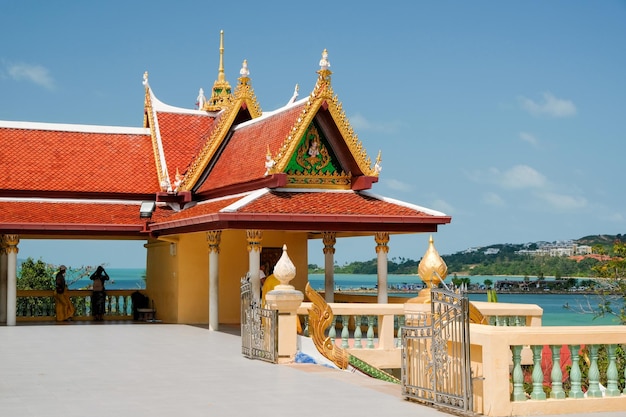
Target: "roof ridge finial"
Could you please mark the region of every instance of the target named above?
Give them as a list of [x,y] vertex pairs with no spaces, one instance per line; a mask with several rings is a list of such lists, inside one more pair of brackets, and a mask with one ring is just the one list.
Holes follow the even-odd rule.
[[220,54],[220,58],[218,72],[218,81],[220,82],[224,82],[225,80],[224,67],[223,59],[224,51],[224,32],[222,29],[220,32],[220,46],[219,50]]
[[329,83],[330,83],[330,76],[332,73],[329,68],[331,67],[330,63],[328,59],[328,53],[327,49],[324,49],[322,53],[322,57],[320,61],[319,62],[320,68],[321,69],[316,72],[320,75],[319,76],[320,81],[325,81]]
[[209,111],[218,111],[231,104],[233,99],[231,92],[231,87],[224,75],[224,62],[223,58],[224,54],[224,31],[220,30],[220,61],[218,71],[218,77],[213,86],[211,97],[206,103],[202,110]]

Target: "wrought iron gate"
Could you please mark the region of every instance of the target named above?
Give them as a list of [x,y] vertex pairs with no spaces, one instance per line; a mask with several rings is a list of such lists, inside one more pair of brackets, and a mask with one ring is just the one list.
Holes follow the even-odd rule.
[[403,395],[407,398],[460,412],[472,413],[473,409],[472,399],[471,372],[469,350],[469,302],[466,294],[460,291],[453,291],[446,288],[431,290],[431,311],[410,315],[405,318],[405,325],[402,329],[402,359],[401,378]]
[[247,357],[253,359],[260,359],[268,362],[277,363],[278,357],[278,311],[269,309],[262,308],[260,304],[260,300],[253,296],[248,275],[241,279],[241,330],[242,354]]

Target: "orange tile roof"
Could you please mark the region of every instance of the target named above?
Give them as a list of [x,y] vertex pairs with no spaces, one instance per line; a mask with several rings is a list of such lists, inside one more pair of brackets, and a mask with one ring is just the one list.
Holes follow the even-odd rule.
[[155,231],[172,231],[183,228],[187,231],[196,230],[208,230],[212,228],[242,228],[256,222],[259,228],[279,228],[295,230],[299,227],[311,227],[317,223],[331,225],[346,231],[361,231],[368,227],[372,230],[415,231],[423,227],[436,229],[436,225],[450,223],[450,217],[440,213],[423,211],[418,207],[372,195],[351,191],[333,192],[258,190],[250,194],[203,203],[179,212],[161,213],[152,217],[154,222],[149,227]]
[[34,200],[30,201],[20,200],[12,201],[2,200],[0,204],[0,230],[9,230],[16,229],[38,233],[56,231],[62,233],[70,231],[89,231],[132,232],[137,233],[142,229],[145,221],[139,217],[139,204],[128,204],[120,202],[100,202],[83,200],[82,202],[70,202],[58,200]]
[[82,192],[123,193],[154,193],[158,188],[151,139],[148,134],[101,133],[38,129],[4,128],[0,129],[0,176],[3,190]]
[[287,137],[290,128],[295,124],[297,117],[301,112],[304,104],[300,104],[262,118],[251,121],[234,130],[233,134],[208,177],[198,191],[200,193],[229,185],[242,183],[263,177],[266,169],[264,164],[268,146],[274,156]]
[[209,138],[214,126],[215,118],[208,114],[204,115],[161,112],[157,112],[158,123],[164,152],[170,175],[173,180],[177,167],[182,175],[201,149],[203,145]]

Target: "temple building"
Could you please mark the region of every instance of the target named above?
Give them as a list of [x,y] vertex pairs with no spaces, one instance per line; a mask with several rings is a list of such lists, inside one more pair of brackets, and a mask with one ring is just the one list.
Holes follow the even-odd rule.
[[452,219],[440,212],[378,195],[371,190],[382,174],[381,152],[374,160],[366,153],[332,88],[328,53],[324,49],[310,93],[301,97],[298,90],[286,92],[284,107],[264,112],[255,96],[247,61],[243,62],[234,89],[226,79],[224,68],[224,38],[221,34],[217,81],[208,95],[200,89],[195,110],[171,106],[159,101],[149,82],[148,73],[144,73],[144,119],[141,127],[123,127],[0,121],[0,230],[2,255],[0,266],[0,319],[15,325],[16,259],[21,239],[132,239],[146,241],[146,291],[158,308],[159,318],[168,323],[208,324],[212,327],[240,322],[240,281],[246,274],[258,289],[260,267],[270,273],[285,244],[298,272],[292,284],[301,291],[307,283],[308,246],[311,239],[322,239],[324,244],[327,301],[333,301],[333,263],[336,239],[370,235],[379,261],[379,302],[386,302],[386,264],[390,235],[404,233],[432,233]]

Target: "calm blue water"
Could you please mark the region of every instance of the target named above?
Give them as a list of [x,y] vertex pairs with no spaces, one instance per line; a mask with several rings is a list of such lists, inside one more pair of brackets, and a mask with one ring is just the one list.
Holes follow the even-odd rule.
[[[510,294],[498,293],[498,302],[538,304],[544,311],[542,322],[544,326],[565,325],[611,325],[620,324],[609,318],[599,318],[594,320],[593,315],[579,313],[581,307],[595,306],[599,303],[597,296],[580,294],[552,294],[548,293],[532,294]],[[345,274],[335,274],[335,287],[344,291],[351,289],[375,288],[377,281],[376,275]],[[418,285],[422,282],[418,275],[388,275],[388,286],[392,288],[407,285]],[[312,287],[317,290],[324,290],[324,274],[309,274],[309,281]],[[508,277],[472,276],[471,283],[482,283],[486,279],[491,279],[494,283],[499,279],[516,279],[523,280],[523,277]],[[469,299],[475,301],[487,301],[487,294],[470,294]],[[417,295],[418,290],[406,293]],[[563,308],[567,303],[572,309]],[[451,282],[449,276],[445,283]]]
[[[499,293],[497,300],[501,302],[538,304],[544,310],[543,325],[602,325],[619,324],[608,318],[593,319],[593,315],[577,313],[577,308],[583,306],[596,306],[598,298],[592,295],[574,294],[552,294],[548,293],[532,294],[513,294]],[[106,289],[145,289],[145,269],[105,268],[111,279],[106,284]],[[366,289],[372,289],[376,287],[377,281],[376,275],[354,274],[335,274],[335,290]],[[416,295],[422,285],[422,280],[416,275],[388,275],[388,285],[392,288],[415,288],[405,294]],[[309,274],[309,281],[312,287],[317,290],[324,290],[324,274]],[[88,287],[91,282],[87,276],[71,284],[72,277],[68,275],[67,280],[71,289],[78,289]],[[472,276],[471,279],[472,283],[482,283],[486,279],[490,279],[494,282],[500,279],[519,279],[523,281],[523,277],[510,277]],[[487,301],[486,294],[470,294],[470,300],[479,301]],[[569,305],[572,309],[564,309],[565,304]],[[449,283],[450,277],[445,282]]]
[[[145,269],[117,268],[105,268],[106,271],[110,278],[110,280],[105,282],[105,289],[145,289]],[[88,276],[75,281],[75,278],[69,272],[66,277],[66,280],[70,289],[78,289],[85,288],[91,285],[91,281]]]

